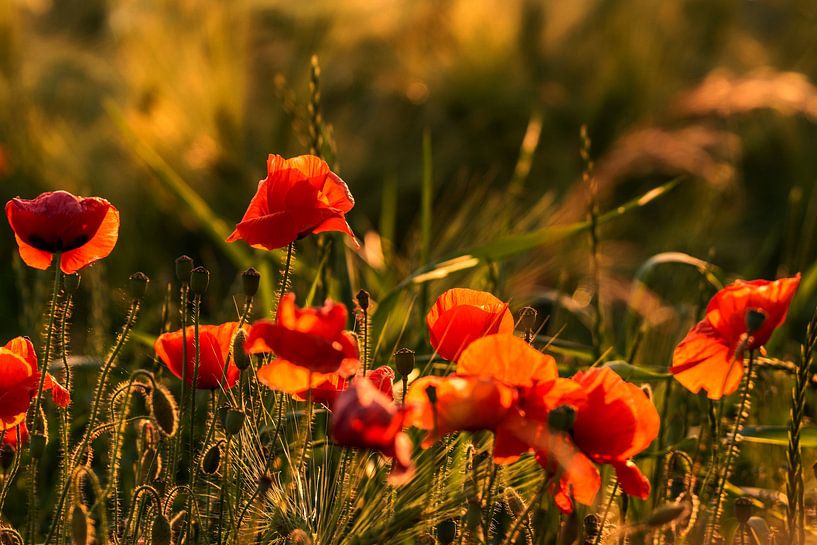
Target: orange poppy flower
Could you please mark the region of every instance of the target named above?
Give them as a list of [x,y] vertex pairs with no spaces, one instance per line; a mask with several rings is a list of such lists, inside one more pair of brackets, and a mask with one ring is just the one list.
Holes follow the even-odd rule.
[[[452,376],[445,377],[427,376],[414,381],[407,392],[405,401],[408,408],[407,424],[429,432],[422,445],[426,448],[444,435],[458,431],[478,431],[485,430],[494,431],[510,413],[517,400],[516,389],[486,377],[474,377]],[[428,396],[427,390],[431,385],[435,390],[436,402],[432,404]]]
[[404,419],[404,410],[398,407],[370,381],[357,378],[350,387],[339,395],[331,422],[331,437],[334,442],[342,446],[377,450],[384,455],[393,459],[393,465],[389,480],[394,485],[404,484],[413,476],[413,464],[411,460],[412,443],[407,434],[402,431]]
[[[28,338],[18,337],[8,342],[4,347],[0,347],[0,431],[4,431],[15,427],[24,422],[31,400],[36,396],[41,375],[38,369],[37,357],[32,344]],[[59,407],[66,407],[70,402],[70,394],[47,373],[44,382],[44,390],[50,390],[54,401]]]
[[[305,372],[324,373],[333,373],[339,370],[346,360],[357,360],[359,355],[356,340],[350,332],[344,330],[349,316],[346,307],[328,299],[322,307],[298,308],[295,303],[295,294],[289,293],[283,297],[278,310],[277,320],[260,320],[256,322],[245,343],[245,349],[249,354],[260,353],[275,353],[280,360],[285,360],[291,364],[303,368]],[[348,370],[349,364],[344,365]]]
[[[785,320],[790,303],[799,285],[799,275],[774,281],[758,280],[748,282],[739,280],[719,291],[708,304],[704,319],[693,328],[675,349],[670,371],[681,384],[695,394],[704,388],[710,399],[717,399],[737,391],[743,375],[743,354],[745,350],[759,348],[767,342],[775,329]],[[747,332],[747,315],[751,309],[764,318],[755,331]]]
[[305,155],[287,159],[277,155],[269,155],[267,162],[267,177],[259,183],[257,191],[242,219],[227,241],[243,240],[254,247],[270,250],[285,247],[292,242],[311,234],[329,231],[340,231],[350,236],[355,245],[359,246],[344,216],[354,207],[354,200],[346,184],[335,174],[331,172],[326,162],[315,156]]
[[56,252],[60,254],[60,267],[64,273],[71,274],[96,261],[109,255],[117,243],[119,227],[119,211],[106,200],[98,197],[80,198],[65,191],[45,192],[32,200],[15,198],[7,202],[5,209],[7,218],[14,232],[22,260],[30,267],[44,270],[49,267]]
[[426,317],[426,322],[429,332],[431,345],[442,358],[451,361],[456,361],[460,354],[475,340],[485,336],[500,333],[512,333],[514,329],[514,321],[508,305],[489,293],[465,288],[453,288],[440,295]]
[[16,427],[7,429],[3,432],[0,432],[3,434],[2,443],[16,450],[18,446],[17,435],[17,430],[20,429],[20,440],[22,444],[28,443],[29,435],[25,421],[23,421]]
[[[222,387],[229,389],[235,386],[241,373],[234,363],[234,358],[229,358],[229,364],[226,371],[226,381],[223,381],[225,367],[235,334],[238,328],[238,322],[230,322],[220,325],[205,325],[199,326],[200,359],[196,385],[197,389],[213,390]],[[154,343],[154,350],[161,360],[176,377],[182,378],[183,374],[182,350],[183,346],[182,330],[161,334]],[[185,377],[188,385],[192,385],[195,366],[195,345],[194,326],[188,326],[186,330],[186,366]]]

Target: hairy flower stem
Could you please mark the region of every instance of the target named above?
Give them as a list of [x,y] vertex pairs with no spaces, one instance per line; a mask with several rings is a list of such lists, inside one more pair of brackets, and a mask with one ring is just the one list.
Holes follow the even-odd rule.
[[277,318],[281,302],[288,289],[290,278],[294,248],[294,241],[288,245],[285,263],[276,307],[275,316]]
[[611,508],[619,489],[619,483],[617,478],[610,494],[603,514],[599,526],[599,531],[594,542],[594,545],[600,545],[602,542],[602,538],[604,534],[604,531]]
[[787,521],[789,541],[792,545],[805,545],[805,517],[803,468],[800,449],[801,428],[805,409],[805,397],[809,380],[809,373],[814,357],[814,350],[817,345],[817,313],[812,318],[808,326],[806,342],[801,347],[801,360],[795,375],[795,383],[792,389],[792,406],[790,414],[787,455],[787,475],[786,490],[788,502],[787,507]]
[[[68,466],[68,474],[71,475],[91,442],[99,415],[110,372],[122,348],[126,342],[128,335],[135,323],[141,304],[141,300],[136,299],[131,302],[126,321],[117,337],[113,347],[102,366],[95,391],[95,395],[87,425],[80,443],[66,462]],[[56,516],[52,517],[51,526],[43,544],[48,545],[54,537],[60,519],[64,515],[63,511],[70,486],[64,485],[55,509]]]
[[505,539],[501,545],[512,545],[516,542],[524,523],[528,521],[530,515],[535,507],[540,504],[549,486],[549,483],[553,481],[553,476],[545,476],[540,486],[535,495],[530,501],[523,512],[516,518],[513,525],[507,534]]
[[226,441],[224,467],[222,483],[219,493],[219,500],[218,537],[217,541],[218,545],[222,545],[222,539],[225,533],[224,530],[224,516],[225,506],[228,502],[225,492],[229,483],[229,471],[231,460],[231,447],[232,435],[228,435]]
[[311,442],[312,430],[313,406],[312,377],[312,371],[310,370],[308,377],[309,390],[307,391],[306,408],[305,434],[304,439],[301,456],[299,461],[298,470],[298,474],[302,471],[308,454],[308,450]]
[[187,421],[185,417],[185,409],[187,405],[187,351],[186,332],[188,312],[188,306],[189,284],[183,281],[180,291],[180,315],[182,338],[182,370],[181,393],[181,402],[179,408],[180,428],[177,433],[171,458],[169,468],[169,477],[173,483],[176,479],[176,469],[178,461],[184,449],[184,439],[185,433],[184,426]]
[[[64,387],[70,393],[72,389],[72,375],[67,355],[69,342],[68,323],[72,308],[73,295],[65,292],[65,299],[58,327],[60,332],[60,351],[64,372]],[[71,412],[67,407],[59,411],[58,429],[60,438],[60,444],[59,483],[66,483],[70,476],[68,472],[67,461],[70,451]],[[66,540],[66,532],[60,532],[60,544]]]
[[[40,373],[37,392],[35,399],[32,420],[29,429],[32,433],[40,432],[39,422],[45,379],[47,375],[51,353],[54,324],[57,311],[57,302],[61,277],[61,253],[56,253],[53,258],[55,271],[49,308],[45,347],[40,358]],[[37,503],[37,479],[39,468],[38,460],[31,456],[29,464],[29,487],[28,506],[27,543],[34,543],[36,535]]]
[[751,403],[751,394],[754,384],[755,349],[749,351],[749,358],[741,389],[738,410],[727,444],[724,461],[718,481],[714,503],[706,530],[704,543],[708,545],[713,543],[718,532],[720,519],[723,513],[723,506],[725,499],[725,490],[726,484],[732,472],[739,450],[739,436],[747,418]]

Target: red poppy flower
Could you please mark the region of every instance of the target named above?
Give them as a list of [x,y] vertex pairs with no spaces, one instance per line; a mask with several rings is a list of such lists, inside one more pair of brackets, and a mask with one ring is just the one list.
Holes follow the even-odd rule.
[[[230,322],[220,325],[199,325],[199,347],[200,357],[196,388],[212,390],[222,387],[229,389],[235,386],[241,373],[234,363],[234,358],[229,358],[229,364],[226,371],[226,382],[223,382],[225,367],[235,334],[238,328],[238,322]],[[176,377],[182,378],[183,374],[182,350],[183,346],[182,330],[161,334],[154,343],[154,350],[163,362]],[[188,326],[186,330],[186,383],[192,385],[195,366],[195,343],[194,326]]]
[[[37,394],[40,377],[36,353],[30,339],[23,337],[17,337],[0,348],[0,432],[15,427],[24,421],[31,401]],[[54,401],[59,407],[66,407],[70,402],[70,394],[48,374],[45,375],[44,390],[50,390]]]
[[338,371],[347,359],[357,360],[359,355],[356,341],[352,334],[345,330],[348,314],[345,306],[329,300],[321,307],[299,309],[295,303],[295,294],[289,293],[283,297],[278,310],[277,320],[260,320],[256,322],[245,344],[246,353],[275,353],[280,360],[285,360],[293,365],[301,367],[307,372],[322,373],[333,373]]
[[[656,408],[640,388],[624,381],[610,368],[595,368],[576,374],[573,379],[560,379],[560,391],[530,389],[524,400],[524,411],[507,420],[501,430],[507,437],[536,451],[536,459],[548,472],[561,475],[559,481],[553,485],[552,490],[556,503],[563,512],[573,512],[573,502],[589,505],[593,502],[601,483],[598,471],[592,462],[612,465],[616,472],[621,488],[626,493],[643,499],[649,496],[650,483],[633,462],[631,458],[646,449],[657,436],[660,422]],[[575,419],[569,430],[551,430],[549,418],[551,411],[562,405],[569,405],[575,412]]]
[[[694,393],[706,390],[710,399],[717,399],[737,391],[743,375],[743,351],[758,348],[767,342],[775,329],[785,320],[790,303],[799,285],[800,279],[799,275],[774,281],[758,280],[748,282],[739,280],[719,291],[708,304],[704,319],[691,330],[675,350],[670,371],[681,384]],[[764,318],[756,331],[747,332],[747,315],[751,309]]]
[[3,437],[2,443],[16,450],[18,445],[17,434],[18,428],[20,432],[20,441],[23,445],[28,442],[29,434],[24,420],[18,426],[7,429],[3,432],[2,431]]
[[56,252],[60,254],[60,267],[64,273],[71,274],[96,261],[109,255],[117,242],[119,226],[119,211],[106,200],[96,197],[85,198],[77,197],[65,191],[45,192],[32,200],[15,198],[7,202],[5,210],[16,239],[21,257],[28,266],[44,270],[49,267]]
[[407,434],[403,432],[404,410],[399,408],[370,381],[357,378],[348,389],[339,395],[331,422],[331,435],[334,442],[342,446],[377,450],[387,457],[393,458],[393,465],[389,480],[394,486],[407,482],[413,474],[413,465],[411,460],[412,444]]
[[335,174],[331,172],[326,162],[315,156],[305,155],[287,159],[277,155],[269,155],[267,163],[268,176],[259,182],[258,189],[242,219],[227,241],[243,240],[254,247],[270,250],[283,247],[310,234],[331,231],[343,232],[350,236],[355,245],[359,246],[344,216],[354,207],[354,200],[346,184]]
[[476,339],[498,333],[512,333],[514,329],[514,321],[507,304],[486,292],[460,288],[455,288],[442,293],[427,315],[426,320],[432,346],[441,357],[450,361],[456,361],[460,354]]

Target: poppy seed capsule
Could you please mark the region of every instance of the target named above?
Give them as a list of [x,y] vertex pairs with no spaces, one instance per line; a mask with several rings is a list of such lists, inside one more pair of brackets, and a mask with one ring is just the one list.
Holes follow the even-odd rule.
[[242,273],[242,287],[245,296],[250,298],[255,296],[259,288],[261,274],[255,269],[251,267]]
[[210,447],[205,453],[201,462],[201,468],[203,472],[209,475],[213,475],[217,472],[220,464],[221,453],[219,443]]
[[137,301],[141,300],[145,295],[149,281],[149,279],[143,272],[137,272],[129,276],[129,294],[132,300]]
[[172,530],[170,522],[164,515],[160,513],[154,519],[151,531],[151,541],[152,545],[170,545],[172,540]]
[[30,435],[29,445],[31,457],[35,459],[39,459],[43,456],[45,448],[47,442],[44,434],[37,432]]
[[749,309],[746,314],[745,319],[747,333],[751,335],[760,329],[765,321],[766,317],[766,313],[762,310],[758,309]]
[[362,289],[357,293],[356,297],[359,307],[360,305],[361,310],[365,311],[368,309],[370,300],[370,294]]
[[235,435],[239,433],[243,427],[246,416],[244,412],[236,409],[229,409],[226,414],[224,420],[224,426],[225,432],[229,435]]
[[80,276],[77,272],[72,274],[63,276],[63,290],[65,294],[70,296],[74,295],[77,291],[80,285]]
[[265,473],[259,478],[258,483],[258,495],[262,496],[272,487],[273,481],[271,475]]
[[192,270],[190,278],[190,289],[194,295],[203,295],[206,293],[209,283],[210,271],[204,267],[200,266]]
[[156,384],[151,393],[149,400],[149,409],[155,425],[164,436],[171,437],[176,434],[178,427],[178,412],[176,402],[169,390],[162,385]]
[[576,411],[573,407],[566,405],[562,405],[552,410],[548,413],[548,424],[551,431],[556,432],[570,432],[573,428],[576,417]]
[[245,330],[241,329],[237,331],[237,332],[233,341],[233,357],[236,367],[240,370],[244,370],[251,366],[251,356],[245,352],[244,347],[248,335]]
[[734,502],[734,514],[739,523],[744,524],[752,517],[753,505],[751,499],[744,497],[739,497]]
[[450,518],[437,523],[436,530],[438,541],[443,545],[450,545],[456,537],[456,532],[457,528],[455,520]]
[[518,325],[519,329],[525,332],[531,331],[535,329],[538,312],[533,307],[527,306],[520,309],[518,316]]
[[408,348],[402,348],[394,354],[395,367],[402,377],[407,377],[413,370],[415,366],[415,352]]
[[177,280],[183,284],[189,283],[191,277],[191,273],[193,269],[193,260],[189,257],[185,255],[182,255],[175,260],[175,269]]

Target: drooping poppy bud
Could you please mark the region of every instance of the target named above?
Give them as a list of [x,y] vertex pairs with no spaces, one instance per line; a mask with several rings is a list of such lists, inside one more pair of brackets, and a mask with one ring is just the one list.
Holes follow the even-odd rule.
[[172,541],[172,530],[170,522],[163,514],[159,513],[154,518],[151,530],[151,543],[154,545],[170,545]]
[[156,426],[165,437],[171,437],[175,435],[178,429],[178,425],[179,421],[177,404],[172,394],[167,388],[162,385],[157,383],[151,392],[148,402],[148,408]]
[[369,308],[370,294],[366,290],[360,289],[356,296],[356,298],[359,306],[361,310],[365,311]]
[[217,472],[220,465],[221,454],[220,449],[220,444],[216,444],[207,449],[207,450],[202,458],[201,467],[202,470],[205,474],[212,475]]
[[239,433],[243,427],[246,417],[245,413],[240,410],[231,408],[227,410],[224,420],[224,428],[227,435],[235,435]]
[[232,352],[236,367],[240,370],[247,369],[251,364],[251,356],[246,353],[244,347],[248,335],[245,329],[240,329],[236,334],[233,343],[233,350]]

